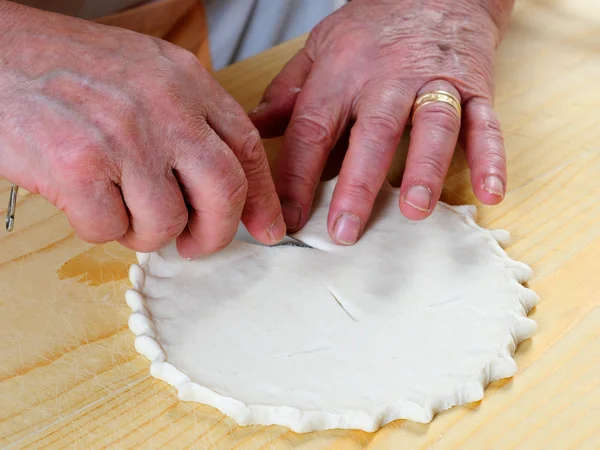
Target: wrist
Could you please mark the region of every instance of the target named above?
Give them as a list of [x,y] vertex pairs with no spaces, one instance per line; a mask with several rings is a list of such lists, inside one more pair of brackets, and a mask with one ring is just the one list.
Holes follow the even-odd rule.
[[481,6],[495,24],[498,31],[498,41],[502,38],[508,26],[509,20],[514,6],[515,0],[473,0],[480,6]]

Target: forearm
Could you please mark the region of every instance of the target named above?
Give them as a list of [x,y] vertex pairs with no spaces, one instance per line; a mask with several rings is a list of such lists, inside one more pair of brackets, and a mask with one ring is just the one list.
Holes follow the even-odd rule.
[[8,25],[10,20],[12,16],[20,10],[22,10],[25,8],[23,6],[18,4],[11,1],[4,0],[0,0],[0,22],[3,26]]
[[0,39],[8,38],[17,30],[23,29],[23,27],[30,26],[33,20],[38,17],[39,10],[10,1],[0,0]]

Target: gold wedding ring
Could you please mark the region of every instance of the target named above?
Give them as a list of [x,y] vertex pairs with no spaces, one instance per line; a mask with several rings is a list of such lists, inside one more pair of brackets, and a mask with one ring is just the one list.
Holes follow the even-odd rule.
[[460,119],[462,112],[461,105],[457,98],[449,92],[442,90],[436,90],[431,92],[425,93],[417,97],[414,103],[412,114],[414,116],[419,109],[426,105],[437,102],[442,102],[448,104],[453,107],[456,111]]

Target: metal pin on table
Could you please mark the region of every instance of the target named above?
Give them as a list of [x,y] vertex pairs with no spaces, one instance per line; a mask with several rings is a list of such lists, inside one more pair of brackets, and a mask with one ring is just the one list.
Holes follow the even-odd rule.
[[6,217],[5,226],[7,231],[10,232],[12,231],[14,227],[15,215],[17,199],[17,193],[19,188],[17,185],[13,184],[10,191],[9,202]]

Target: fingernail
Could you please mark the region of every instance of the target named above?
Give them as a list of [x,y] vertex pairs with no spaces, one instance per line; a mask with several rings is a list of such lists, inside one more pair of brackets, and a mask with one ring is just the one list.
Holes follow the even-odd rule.
[[338,218],[335,224],[334,233],[335,240],[341,244],[350,245],[354,244],[358,239],[360,232],[362,223],[359,217],[351,213],[343,213]]
[[258,114],[262,112],[266,109],[268,105],[267,102],[261,102],[260,104],[249,112],[249,115],[254,115]]
[[278,242],[282,240],[286,232],[286,226],[282,215],[279,215],[275,221],[268,227],[267,232],[272,242],[274,243]]
[[428,212],[431,207],[431,191],[428,187],[420,185],[415,185],[410,187],[406,194],[404,198],[404,202],[410,206],[420,211],[424,212]]
[[502,180],[498,177],[494,175],[488,175],[484,182],[483,187],[484,190],[493,195],[498,196],[502,198],[504,197],[504,185]]
[[289,231],[294,231],[299,227],[301,219],[301,209],[300,205],[287,202],[282,202],[282,212],[285,223]]

